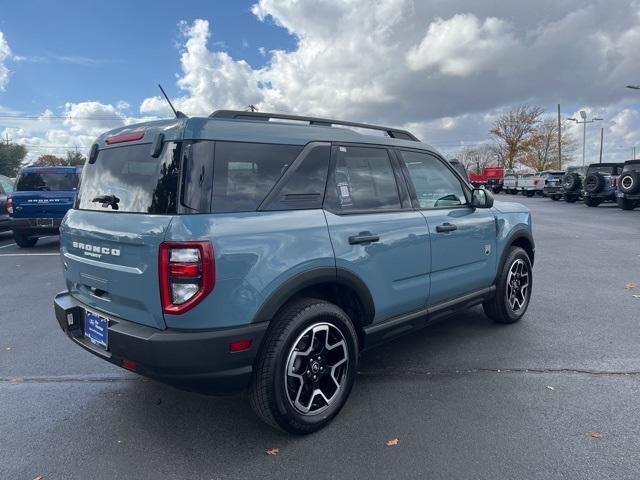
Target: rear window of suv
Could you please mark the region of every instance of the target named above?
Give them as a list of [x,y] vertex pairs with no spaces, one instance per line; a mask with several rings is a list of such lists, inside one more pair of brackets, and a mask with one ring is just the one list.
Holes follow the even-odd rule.
[[[177,212],[177,196],[180,165],[180,147],[178,143],[166,142],[159,158],[152,157],[150,144],[144,144],[102,149],[93,164],[88,163],[85,167],[77,198],[76,208],[87,210],[114,211],[134,213],[172,214]],[[104,203],[99,199],[106,196],[115,196],[113,203]]]
[[78,185],[79,174],[74,171],[67,170],[63,171],[47,170],[39,170],[35,169],[33,170],[25,171],[19,174],[16,184],[16,191],[72,191],[76,189]]

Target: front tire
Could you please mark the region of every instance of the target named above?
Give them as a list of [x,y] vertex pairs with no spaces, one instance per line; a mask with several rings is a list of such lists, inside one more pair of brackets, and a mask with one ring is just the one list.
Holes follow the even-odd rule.
[[296,434],[308,434],[323,428],[337,415],[346,402],[354,382],[357,369],[358,353],[358,340],[353,324],[345,312],[337,306],[323,300],[307,298],[293,302],[276,317],[258,357],[250,392],[250,403],[256,414],[269,425]]
[[39,238],[35,237],[29,237],[20,233],[14,232],[13,234],[15,242],[20,248],[33,248],[36,244]]
[[495,295],[490,301],[483,303],[483,308],[486,315],[497,323],[509,324],[519,321],[525,314],[529,304],[533,279],[531,261],[525,250],[519,247],[511,247],[508,253],[501,271],[498,276]]

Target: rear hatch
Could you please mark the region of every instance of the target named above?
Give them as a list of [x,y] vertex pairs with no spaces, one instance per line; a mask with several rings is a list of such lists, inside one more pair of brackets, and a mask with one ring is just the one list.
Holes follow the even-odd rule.
[[15,191],[11,195],[13,203],[15,218],[62,218],[73,205],[79,177],[78,170],[74,168],[41,167],[43,168],[29,168],[22,171],[17,178]]
[[61,227],[61,253],[63,257],[67,286],[72,295],[97,311],[156,328],[165,328],[160,297],[158,266],[159,247],[176,212],[180,154],[180,144],[166,141],[160,155],[155,159],[147,142],[100,149],[94,162],[87,162],[78,192],[75,209],[70,210]]

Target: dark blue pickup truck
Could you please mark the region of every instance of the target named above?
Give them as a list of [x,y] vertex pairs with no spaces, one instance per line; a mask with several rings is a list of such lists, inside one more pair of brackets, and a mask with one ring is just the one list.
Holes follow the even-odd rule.
[[10,223],[16,244],[22,248],[31,248],[37,243],[38,237],[43,235],[58,234],[61,221],[68,210],[73,206],[81,172],[81,168],[64,166],[54,167],[31,167],[22,168],[17,177],[14,190],[7,204],[7,209],[11,217]]

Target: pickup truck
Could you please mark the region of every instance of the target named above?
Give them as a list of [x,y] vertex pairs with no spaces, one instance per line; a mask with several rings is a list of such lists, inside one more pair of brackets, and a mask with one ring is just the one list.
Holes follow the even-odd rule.
[[507,171],[504,176],[503,183],[503,188],[506,193],[511,194],[518,194],[518,174],[512,171]]
[[31,248],[37,243],[39,236],[45,235],[58,234],[60,224],[65,214],[73,205],[81,171],[81,168],[65,166],[47,167],[28,166],[21,169],[16,180],[15,187],[7,203],[7,209],[11,218],[10,224],[16,244],[22,248]]
[[0,232],[5,231],[10,229],[10,218],[7,209],[7,203],[8,197],[11,193],[13,189],[13,182],[7,177],[0,175]]
[[553,170],[547,170],[540,173],[540,175],[544,181],[542,185],[540,193],[544,196],[556,201],[562,199],[562,180],[565,174],[565,171]]
[[505,172],[503,167],[485,167],[479,172],[469,172],[469,179],[472,185],[477,188],[484,187],[493,191],[493,193],[499,193],[503,188]]

